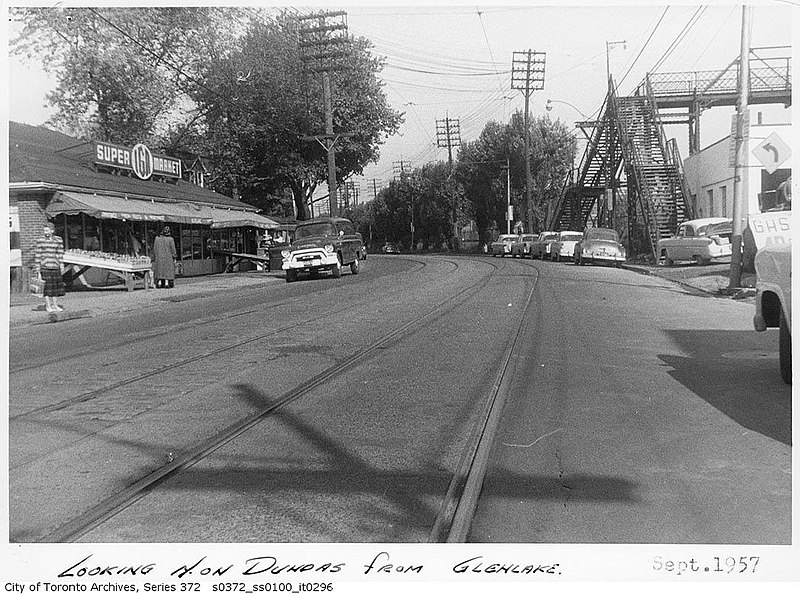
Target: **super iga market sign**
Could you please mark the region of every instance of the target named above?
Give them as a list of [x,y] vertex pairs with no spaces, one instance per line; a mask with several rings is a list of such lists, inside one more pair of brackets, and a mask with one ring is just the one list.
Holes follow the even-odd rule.
[[95,163],[97,164],[131,171],[142,180],[146,180],[154,175],[181,179],[181,160],[159,155],[154,156],[146,145],[139,143],[132,148],[96,141]]

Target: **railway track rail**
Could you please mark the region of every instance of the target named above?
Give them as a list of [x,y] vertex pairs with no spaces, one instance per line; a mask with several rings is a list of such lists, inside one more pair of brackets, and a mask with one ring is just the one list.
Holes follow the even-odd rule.
[[[108,497],[79,515],[48,531],[36,542],[74,542],[146,496],[160,485],[196,464],[291,403],[369,359],[374,353],[406,338],[457,308],[492,283],[499,268],[497,264],[491,264],[494,271],[473,284],[457,292],[433,308],[419,315],[280,396],[267,405],[196,444],[167,463],[144,475],[136,478],[125,488]],[[435,543],[443,540],[460,541],[466,537],[470,518],[477,500],[494,429],[503,403],[506,373],[516,345],[522,324],[523,315],[513,339],[509,344],[492,390],[477,418],[475,429],[469,439],[457,471],[451,482],[430,538]],[[18,415],[13,419],[19,419],[69,406],[114,390],[121,386],[151,378],[152,372],[102,387],[83,395]],[[201,355],[165,366],[157,373],[166,373],[188,363],[217,355],[287,330],[287,326],[215,349]],[[528,309],[534,289],[532,284],[524,310]],[[459,262],[453,261],[454,269]]]

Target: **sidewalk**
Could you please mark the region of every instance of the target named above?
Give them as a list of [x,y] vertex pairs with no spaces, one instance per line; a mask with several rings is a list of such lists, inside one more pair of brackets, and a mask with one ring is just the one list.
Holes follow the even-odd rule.
[[[247,272],[225,273],[199,277],[178,278],[173,289],[152,289],[148,291],[142,288],[129,292],[122,286],[94,289],[81,288],[69,291],[58,303],[65,308],[64,312],[53,314],[47,313],[44,308],[44,300],[35,297],[28,293],[10,293],[9,324],[12,328],[64,321],[70,319],[92,317],[157,306],[166,302],[180,302],[211,295],[224,290],[251,287],[284,280],[283,271],[266,272],[252,271]],[[643,264],[624,264],[623,268],[642,274],[660,277],[691,289],[721,298],[752,299],[755,294],[755,274],[744,274],[742,278],[742,289],[730,295],[728,291],[730,263],[720,263],[704,266],[690,264],[683,266],[655,266]]]
[[694,264],[681,265],[673,266],[664,266],[641,264],[623,264],[623,268],[643,274],[657,276],[689,288],[721,298],[746,299],[755,297],[755,273],[742,273],[741,287],[732,291],[728,290],[730,274],[730,261],[704,265]]
[[252,287],[283,280],[283,272],[250,271],[218,274],[199,277],[177,278],[173,289],[151,289],[137,288],[130,293],[122,286],[92,289],[82,288],[67,291],[64,297],[59,298],[59,303],[66,311],[58,313],[49,313],[45,311],[44,300],[27,293],[10,293],[9,324],[11,328],[56,322],[72,319],[90,317],[158,306],[166,302],[179,302],[211,295],[225,290]]

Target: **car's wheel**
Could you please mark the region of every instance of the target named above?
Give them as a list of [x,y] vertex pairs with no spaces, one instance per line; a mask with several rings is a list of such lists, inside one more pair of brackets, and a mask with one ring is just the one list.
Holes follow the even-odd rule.
[[779,359],[781,376],[784,382],[788,384],[792,384],[792,365],[791,342],[791,335],[789,327],[782,310],[779,317]]
[[286,282],[288,283],[293,282],[297,280],[297,276],[298,274],[296,270],[287,270],[286,275]]
[[706,265],[710,263],[710,258],[703,257],[698,255],[694,255],[693,259],[697,264],[702,266]]
[[341,257],[339,256],[338,255],[336,264],[331,268],[331,273],[334,278],[338,278],[340,277],[342,272],[342,268]]
[[663,259],[663,262],[665,266],[670,266],[674,265],[674,260],[669,257],[668,254],[667,250],[662,250],[661,255]]
[[359,262],[358,258],[350,264],[350,269],[352,274],[358,274],[360,269]]

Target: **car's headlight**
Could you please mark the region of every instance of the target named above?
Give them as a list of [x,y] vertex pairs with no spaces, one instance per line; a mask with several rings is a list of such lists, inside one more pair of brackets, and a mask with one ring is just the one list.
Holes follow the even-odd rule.
[[326,244],[324,247],[325,251],[330,254],[334,252],[334,246],[331,244]]
[[289,258],[291,254],[291,251],[287,249],[285,249],[281,251],[281,254],[283,258]]

